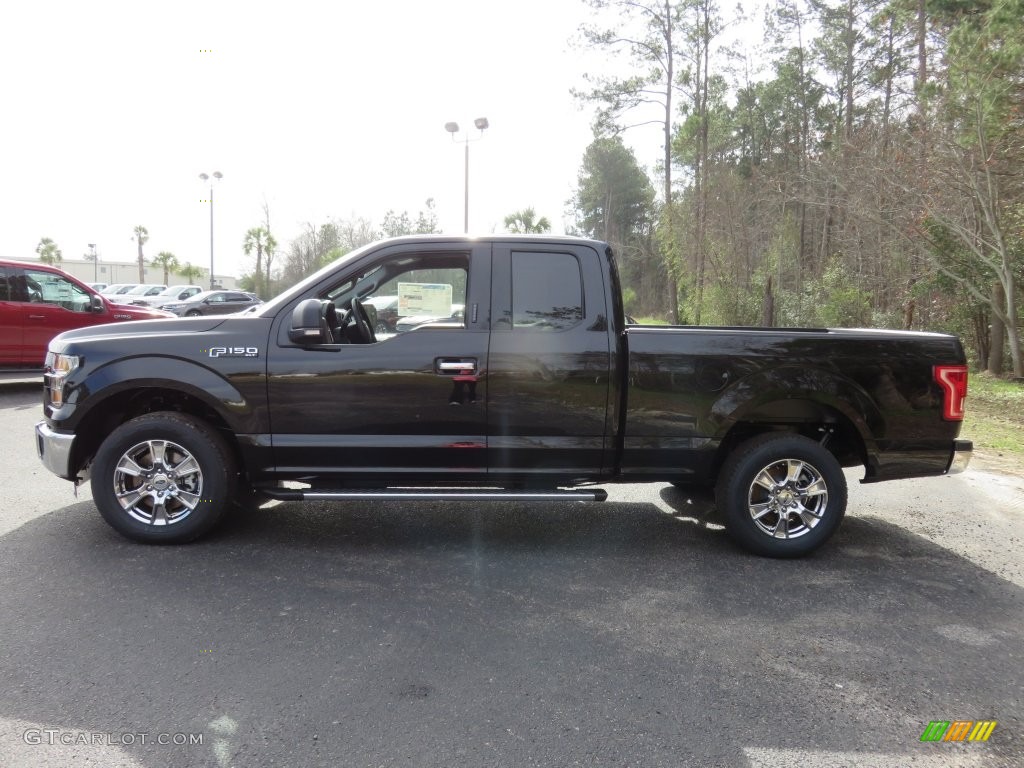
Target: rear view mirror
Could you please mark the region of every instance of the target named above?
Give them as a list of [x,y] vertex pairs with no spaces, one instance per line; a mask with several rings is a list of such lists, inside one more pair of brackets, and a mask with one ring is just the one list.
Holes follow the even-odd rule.
[[96,294],[91,294],[90,299],[89,311],[95,313],[101,313],[106,309],[102,298]]
[[300,302],[292,313],[288,333],[289,339],[294,343],[303,345],[324,343],[321,322],[321,310],[322,304],[320,300],[312,298]]

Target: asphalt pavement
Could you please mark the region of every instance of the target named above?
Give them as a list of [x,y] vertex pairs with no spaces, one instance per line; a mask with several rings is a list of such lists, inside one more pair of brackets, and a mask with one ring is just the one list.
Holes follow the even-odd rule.
[[[1017,766],[1023,764],[1024,571],[1019,553],[1024,529],[1024,479],[973,470],[955,477],[859,486],[851,473],[850,511],[839,534],[815,556],[792,562],[749,556],[731,545],[708,502],[664,485],[610,486],[605,504],[435,503],[277,503],[233,516],[212,535],[187,547],[144,546],[123,540],[102,522],[84,486],[74,498],[71,485],[49,475],[35,457],[31,427],[41,414],[38,387],[0,385],[0,490],[0,766],[513,766]],[[984,743],[921,742],[930,721],[997,721]]]

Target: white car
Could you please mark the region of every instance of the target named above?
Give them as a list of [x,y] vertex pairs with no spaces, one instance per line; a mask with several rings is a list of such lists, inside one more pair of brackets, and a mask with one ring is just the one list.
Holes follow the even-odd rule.
[[165,289],[167,286],[160,284],[140,284],[130,290],[111,296],[112,301],[123,304],[133,304],[137,299],[154,295]]
[[133,304],[144,306],[158,307],[164,304],[183,301],[199,293],[204,290],[202,287],[193,285],[174,285],[166,288],[158,293],[149,295],[134,297]]
[[100,293],[108,298],[117,295],[123,294],[130,290],[134,289],[139,284],[108,284],[105,288],[101,289]]

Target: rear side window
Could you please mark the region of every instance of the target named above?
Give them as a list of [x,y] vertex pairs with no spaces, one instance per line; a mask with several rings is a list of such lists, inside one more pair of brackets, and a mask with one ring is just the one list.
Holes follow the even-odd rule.
[[11,301],[12,299],[9,272],[7,267],[0,266],[0,301]]
[[582,320],[584,314],[582,284],[579,262],[573,255],[564,253],[512,252],[512,292],[513,330],[526,330],[558,331],[571,328]]

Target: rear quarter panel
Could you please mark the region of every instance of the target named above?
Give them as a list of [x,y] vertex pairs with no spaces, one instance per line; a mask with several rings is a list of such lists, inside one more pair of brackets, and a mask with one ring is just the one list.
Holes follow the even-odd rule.
[[942,392],[933,380],[932,367],[940,363],[962,363],[965,355],[957,338],[948,335],[883,331],[632,327],[627,330],[629,353],[627,405],[622,441],[622,474],[657,475],[674,472],[678,478],[695,481],[710,480],[719,447],[733,428],[742,423],[796,423],[806,418],[800,404],[808,401],[827,408],[846,419],[863,441],[868,479],[883,479],[944,472],[959,425],[941,419]]

